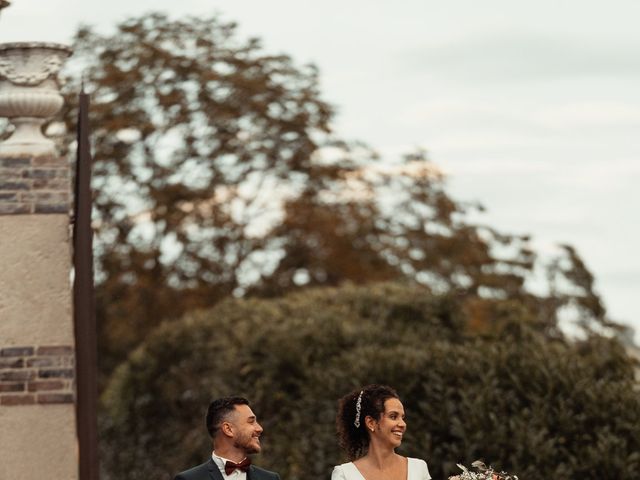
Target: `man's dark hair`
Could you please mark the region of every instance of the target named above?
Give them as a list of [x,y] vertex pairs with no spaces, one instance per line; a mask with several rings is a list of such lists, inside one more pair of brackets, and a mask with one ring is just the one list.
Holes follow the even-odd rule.
[[225,418],[230,412],[234,411],[236,405],[250,405],[246,398],[235,396],[230,397],[225,397],[217,399],[211,402],[208,408],[206,416],[206,426],[210,436],[213,438]]

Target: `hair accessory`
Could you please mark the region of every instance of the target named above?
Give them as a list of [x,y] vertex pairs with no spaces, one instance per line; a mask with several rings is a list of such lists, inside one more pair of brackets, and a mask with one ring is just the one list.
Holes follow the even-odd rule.
[[359,395],[356,404],[356,414],[354,422],[354,426],[357,428],[361,427],[360,426],[361,405],[362,400],[363,390],[362,390]]

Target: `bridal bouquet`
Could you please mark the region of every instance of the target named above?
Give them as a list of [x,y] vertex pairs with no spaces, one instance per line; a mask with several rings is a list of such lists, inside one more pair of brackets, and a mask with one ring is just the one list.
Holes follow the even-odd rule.
[[482,461],[476,461],[472,463],[472,467],[476,469],[478,472],[473,472],[461,464],[456,465],[462,470],[462,474],[455,476],[449,477],[449,480],[518,480],[517,476],[509,474],[505,472],[495,472],[492,467],[487,467]]

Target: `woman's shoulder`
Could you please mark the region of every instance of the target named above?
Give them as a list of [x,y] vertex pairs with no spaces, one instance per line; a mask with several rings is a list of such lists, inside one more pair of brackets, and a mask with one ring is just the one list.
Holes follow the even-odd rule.
[[410,476],[409,478],[410,480],[417,479],[429,479],[431,478],[426,461],[422,459],[407,457],[409,465]]
[[331,478],[333,480],[341,480],[346,479],[351,477],[354,469],[356,468],[353,462],[349,462],[334,466]]

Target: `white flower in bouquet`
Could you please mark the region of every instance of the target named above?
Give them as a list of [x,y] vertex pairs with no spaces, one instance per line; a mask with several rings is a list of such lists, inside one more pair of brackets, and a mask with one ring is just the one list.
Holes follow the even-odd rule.
[[462,474],[450,477],[449,480],[518,480],[517,476],[503,472],[495,472],[492,467],[488,467],[481,461],[478,460],[472,463],[472,467],[476,469],[476,472],[470,470],[462,464],[456,464],[462,470]]

